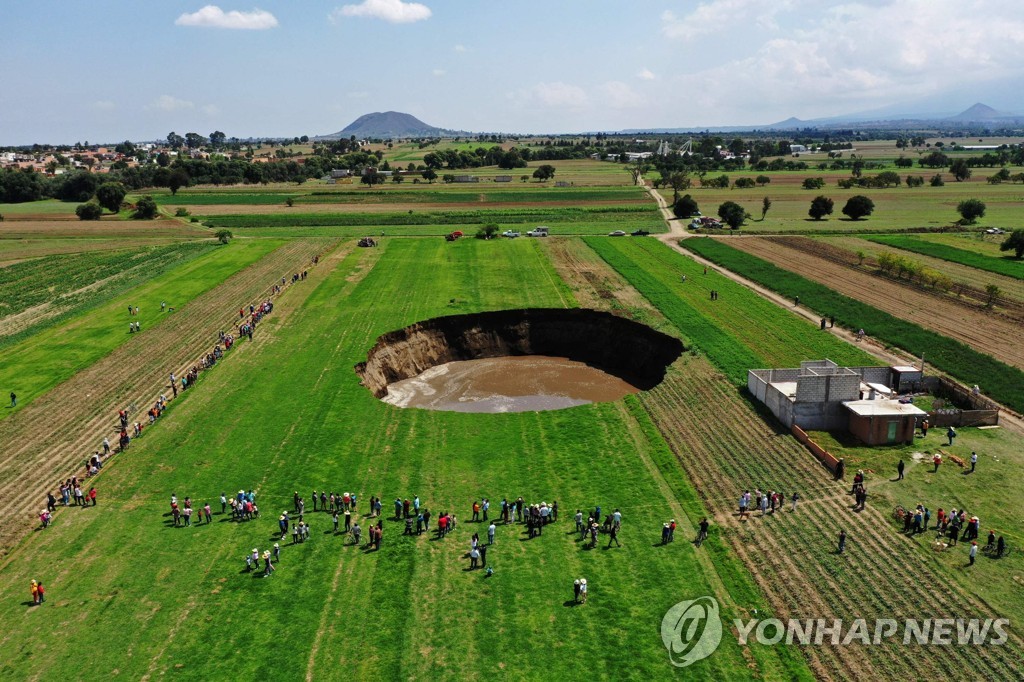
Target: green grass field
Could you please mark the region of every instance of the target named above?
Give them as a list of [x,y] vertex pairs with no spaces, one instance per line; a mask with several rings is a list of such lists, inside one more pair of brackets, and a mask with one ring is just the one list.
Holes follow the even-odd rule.
[[[47,609],[60,621],[83,619],[90,627],[62,627],[61,646],[41,646],[53,637],[35,624],[43,610],[15,611],[8,624],[19,636],[0,641],[6,674],[26,677],[63,666],[87,646],[93,672],[141,677],[149,673],[202,670],[204,676],[338,677],[340,668],[361,678],[480,676],[486,671],[574,678],[582,658],[603,675],[639,679],[666,676],[670,668],[656,630],[664,611],[677,601],[710,593],[712,577],[688,543],[652,547],[662,520],[683,510],[663,490],[687,486],[677,468],[664,480],[633,464],[634,452],[660,446],[649,423],[616,403],[543,413],[472,415],[395,409],[372,398],[351,370],[378,334],[433,315],[523,305],[572,305],[536,242],[495,243],[394,241],[379,252],[356,250],[281,324],[277,343],[251,346],[201,382],[103,480],[100,508],[62,512],[55,526],[6,567],[0,592],[7,601],[22,601],[28,576],[47,575],[50,587]],[[289,507],[293,488],[358,490],[363,508],[370,495],[419,495],[430,510],[462,512],[473,498],[511,496],[558,501],[565,516],[578,506],[621,507],[626,519],[622,549],[584,551],[562,521],[529,542],[518,527],[500,528],[488,560],[496,574],[468,573],[463,557],[473,526],[465,522],[446,540],[400,537],[399,524],[387,520],[382,550],[368,553],[331,534],[327,515],[310,514],[314,537],[306,545],[286,546],[275,577],[261,580],[245,574],[242,556],[253,546],[266,547],[279,510]],[[203,502],[241,487],[257,489],[265,517],[256,522],[173,529],[164,515],[171,492]],[[749,661],[728,637],[717,653],[689,670],[703,680],[747,676]],[[762,649],[752,665],[772,678],[807,678],[805,665],[784,650]],[[571,607],[571,577],[588,577],[592,595],[586,607]],[[135,559],[112,564],[107,560],[128,545]],[[372,257],[381,260],[363,279],[353,276]],[[548,638],[558,646],[530,647],[532,637]],[[211,409],[211,404],[246,405],[244,410]],[[507,287],[509,281],[532,281],[531,288]],[[285,650],[289,656],[252,655]],[[729,581],[742,587],[742,571]],[[608,646],[609,637],[630,646]]]
[[[0,359],[0,373],[6,384],[19,395],[18,408],[0,412],[0,420],[32,403],[32,399],[67,378],[89,366],[131,337],[128,330],[128,321],[139,321],[144,332],[158,326],[170,313],[161,313],[160,303],[166,301],[169,307],[181,308],[198,295],[212,288],[235,272],[259,259],[281,243],[270,240],[249,240],[234,243],[224,248],[207,247],[205,252],[172,268],[161,274],[100,303],[91,309],[75,309],[75,314],[60,319],[41,333],[36,332],[5,348]],[[140,307],[140,315],[130,318],[127,313],[127,305]]]
[[[711,239],[683,239],[683,245],[722,265],[707,269],[654,238],[606,238],[611,230],[667,231],[654,205],[621,164],[583,160],[551,163],[570,188],[517,180],[535,168],[451,171],[483,177],[480,185],[393,184],[366,190],[354,183],[154,189],[166,216],[181,206],[236,235],[226,248],[207,242],[151,248],[135,221],[107,220],[93,226],[52,218],[75,207],[58,201],[14,206],[0,236],[27,234],[45,245],[0,238],[0,262],[45,256],[0,267],[0,314],[58,300],[61,293],[89,290],[77,306],[0,346],[0,383],[18,390],[19,408],[0,410],[0,435],[12,453],[24,427],[45,428],[45,392],[128,342],[126,306],[138,305],[147,342],[183,323],[161,324],[160,302],[204,312],[212,330],[220,294],[226,319],[242,304],[216,287],[237,272],[261,288],[320,252],[309,278],[286,287],[251,342],[240,344],[100,473],[96,508],[57,510],[53,525],[0,548],[0,599],[5,617],[0,643],[0,679],[71,677],[252,679],[608,679],[612,680],[1013,679],[1024,647],[1013,623],[1024,617],[1020,579],[1023,513],[1012,503],[1023,490],[1021,436],[1013,427],[963,430],[951,454],[983,456],[976,475],[911,463],[906,481],[889,481],[897,459],[941,447],[939,429],[908,447],[867,448],[840,434],[814,433],[827,448],[869,473],[869,509],[854,514],[839,483],[744,390],[748,368],[794,366],[823,356],[845,365],[878,365],[882,361],[727,278],[724,266],[911,352],[927,344],[929,361],[1019,410],[1024,407],[1020,372],[938,334],[924,331]],[[688,348],[657,388],[617,401],[548,412],[475,414],[397,408],[373,398],[354,371],[380,335],[435,316],[524,307],[580,307],[613,311],[682,339]],[[832,172],[769,173],[771,184],[751,190],[690,190],[708,216],[726,199],[737,200],[758,218],[763,195],[774,201],[766,219],[747,222],[742,231],[836,233],[823,238],[847,248],[888,249],[872,235],[950,225],[959,199],[978,195],[990,208],[980,227],[1017,221],[1020,189],[985,185],[981,168],[971,182],[937,188],[839,191]],[[739,645],[732,619],[978,616],[1008,616],[1012,637],[1005,647],[829,647]],[[966,508],[1006,535],[1017,555],[965,569],[965,551],[934,552],[930,534],[908,539],[888,522],[892,505]],[[672,604],[713,595],[722,608],[724,636],[716,653],[681,671],[672,666],[661,638],[662,617]],[[468,522],[473,500],[518,498],[559,503],[560,521],[531,541],[522,526],[501,526],[486,559],[495,574],[468,570],[469,537],[487,526]],[[355,491],[362,526],[370,495],[383,497],[384,546],[375,552],[333,532],[329,515],[311,511],[311,490]],[[280,542],[277,519],[296,491],[307,498],[308,543],[285,541],[275,575],[264,579],[245,571],[244,555]],[[935,262],[965,270],[999,257],[992,239],[970,232],[893,238],[961,259]],[[460,527],[446,539],[402,536],[403,523],[389,518],[394,498],[418,495],[432,513],[457,513]],[[586,549],[572,529],[572,513],[595,506],[623,511],[622,547]],[[734,514],[737,495],[754,486],[801,492],[801,511],[740,520]],[[137,266],[114,284],[89,289],[106,268],[120,269],[121,255],[104,249],[67,256],[50,255],[88,241],[110,245],[112,228],[126,231]],[[175,528],[168,513],[171,494],[214,506],[214,523]],[[220,514],[219,495],[254,489],[263,517],[239,524]],[[548,224],[552,239],[476,240],[471,235],[485,222],[522,230]],[[19,456],[36,457],[37,489],[74,472],[50,471],[59,444],[43,443]],[[868,221],[837,220],[843,195],[874,197],[879,209]],[[820,192],[836,198],[836,215],[821,224],[805,220],[808,201]],[[392,164],[418,162],[432,147],[375,145]],[[889,163],[903,153],[891,141],[871,141],[856,152]],[[209,236],[211,229],[165,219],[166,237]],[[17,475],[0,465],[0,494],[24,498]],[[47,604],[32,608],[27,584],[36,577],[48,585]],[[589,604],[572,605],[572,578],[590,582]],[[698,521],[711,518],[712,536],[698,549],[690,541]],[[801,179],[821,175],[830,183],[822,192],[799,189]],[[661,524],[678,520],[677,542],[660,545]],[[379,248],[357,249],[352,238],[383,233]],[[169,352],[151,345],[146,367],[162,367]],[[833,551],[840,527],[852,534],[848,554]],[[6,523],[36,528],[39,521],[18,511]],[[473,149],[490,143],[442,141],[437,148]],[[457,228],[468,237],[449,243],[437,237]],[[328,245],[292,237],[342,238]],[[496,174],[513,174],[513,184],[493,183]]]

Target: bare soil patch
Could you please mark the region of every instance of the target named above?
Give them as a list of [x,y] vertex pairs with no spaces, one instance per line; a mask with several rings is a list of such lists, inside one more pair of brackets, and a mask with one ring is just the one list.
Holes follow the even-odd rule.
[[[958,340],[1013,366],[1024,368],[1024,344],[1020,343],[1021,324],[996,315],[978,311],[917,291],[883,277],[857,271],[823,258],[787,247],[770,238],[751,237],[729,240],[735,247],[829,287],[840,293],[936,332]],[[869,336],[872,330],[865,328]]]

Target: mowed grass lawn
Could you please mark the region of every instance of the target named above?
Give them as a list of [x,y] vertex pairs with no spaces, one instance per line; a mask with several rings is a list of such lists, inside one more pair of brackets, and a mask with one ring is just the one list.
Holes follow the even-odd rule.
[[[211,247],[208,253],[185,263],[95,308],[29,337],[3,350],[0,360],[0,374],[6,387],[18,394],[18,407],[0,411],[0,419],[5,418],[57,384],[92,364],[129,339],[129,322],[139,322],[144,333],[173,313],[161,312],[160,304],[165,301],[169,307],[181,308],[197,296],[215,286],[234,273],[254,262],[282,244],[274,240],[239,240],[225,247]],[[139,315],[130,317],[127,312],[128,305],[139,307]]]
[[[27,602],[29,578],[42,579],[49,587],[46,606],[8,609],[0,650],[0,671],[10,678],[44,677],[80,664],[87,650],[90,675],[135,678],[176,673],[207,679],[580,679],[665,679],[675,674],[658,632],[664,612],[676,602],[714,593],[718,580],[685,537],[659,548],[660,525],[682,509],[671,490],[691,490],[680,469],[645,466],[636,453],[666,448],[643,413],[621,402],[539,413],[479,415],[398,409],[376,400],[359,383],[353,369],[381,333],[436,315],[511,307],[575,305],[570,290],[556,275],[539,242],[397,240],[376,249],[354,249],[321,284],[322,271],[287,291],[257,337],[202,380],[98,480],[100,507],[59,512],[52,528],[31,538],[3,569],[0,586],[3,604]],[[401,536],[402,524],[386,519],[383,549],[369,553],[330,533],[329,516],[309,513],[313,533],[308,543],[283,547],[282,560],[270,579],[244,573],[244,553],[272,545],[280,511],[291,508],[293,490],[308,497],[312,490],[357,491],[363,513],[372,494],[383,497],[385,516],[394,498],[418,496],[434,514],[449,510],[461,519],[456,533],[443,540]],[[469,522],[471,501],[490,497],[493,511],[502,497],[558,501],[561,520],[528,542],[521,526],[501,527],[487,558],[495,575],[466,571],[470,535],[486,528]],[[718,652],[686,669],[693,679],[807,678],[804,664],[777,647],[744,653],[727,633]],[[263,519],[237,525],[218,515],[211,526],[172,528],[166,515],[171,493],[203,503],[241,488],[257,490]],[[622,548],[584,550],[571,532],[573,511],[598,505],[623,511]],[[591,599],[586,606],[572,606],[572,579],[587,577]]]

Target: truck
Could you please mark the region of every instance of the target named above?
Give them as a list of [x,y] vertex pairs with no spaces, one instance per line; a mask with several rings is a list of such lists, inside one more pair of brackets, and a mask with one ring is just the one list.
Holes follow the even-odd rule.
[[511,230],[503,231],[502,236],[509,238],[517,238],[521,236],[519,231]]
[[525,234],[530,237],[545,237],[549,236],[549,228],[545,226],[539,226],[529,231]]

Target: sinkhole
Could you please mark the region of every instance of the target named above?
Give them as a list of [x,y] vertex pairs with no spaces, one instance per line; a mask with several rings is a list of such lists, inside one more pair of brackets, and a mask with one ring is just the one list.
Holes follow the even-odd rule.
[[512,412],[562,409],[588,403],[614,401],[632,393],[651,389],[663,380],[667,367],[681,355],[685,347],[679,340],[637,322],[602,311],[583,309],[518,309],[432,318],[380,336],[364,361],[354,367],[364,386],[377,398],[398,406],[464,412]]

